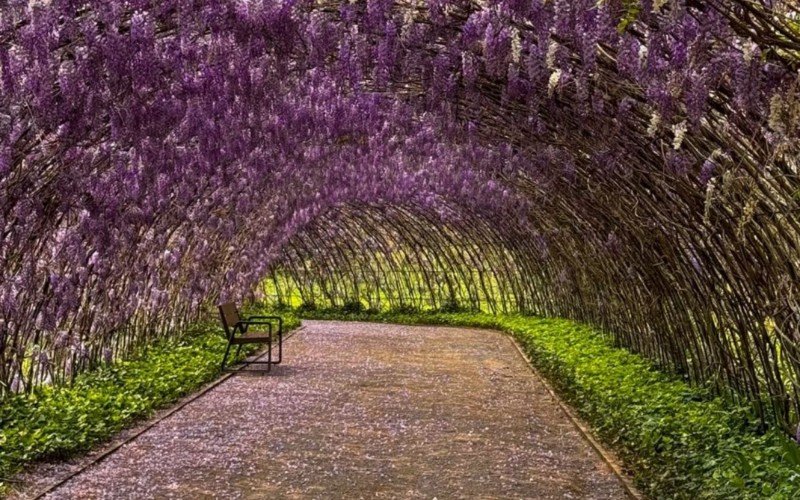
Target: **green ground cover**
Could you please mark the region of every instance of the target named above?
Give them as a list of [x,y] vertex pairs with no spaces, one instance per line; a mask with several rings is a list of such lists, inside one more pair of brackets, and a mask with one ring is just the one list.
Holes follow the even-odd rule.
[[616,450],[642,491],[652,498],[798,498],[800,494],[800,448],[790,439],[776,430],[760,431],[757,418],[747,408],[738,406],[657,370],[650,362],[639,356],[611,345],[607,336],[587,326],[569,320],[467,313],[366,313],[354,307],[347,312],[306,310],[300,312],[304,317],[391,322],[396,323],[465,326],[497,329],[513,335],[538,369],[593,428],[602,441]]
[[[226,344],[221,328],[215,323],[193,325],[179,340],[161,341],[149,347],[138,356],[79,375],[71,387],[41,387],[31,394],[22,394],[6,398],[0,407],[0,496],[8,486],[8,480],[26,464],[36,460],[66,457],[87,450],[156,411],[197,390],[220,375],[220,363]],[[283,313],[285,331],[299,326],[299,320],[290,314]],[[258,310],[257,314],[269,314]]]

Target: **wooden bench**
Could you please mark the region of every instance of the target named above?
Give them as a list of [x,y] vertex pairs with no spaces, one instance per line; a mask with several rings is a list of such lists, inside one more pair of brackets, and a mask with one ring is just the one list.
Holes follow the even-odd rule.
[[[228,342],[221,366],[222,370],[226,371],[226,365],[232,345],[237,345],[235,360],[239,355],[243,344],[267,344],[267,361],[243,361],[243,365],[267,365],[267,371],[271,371],[271,366],[282,362],[282,346],[283,324],[282,318],[278,316],[251,316],[246,319],[242,319],[235,304],[230,302],[218,306],[222,323]],[[278,360],[272,360],[273,324],[277,321]],[[250,329],[251,325],[261,328],[258,332]],[[263,331],[265,325],[267,330]]]

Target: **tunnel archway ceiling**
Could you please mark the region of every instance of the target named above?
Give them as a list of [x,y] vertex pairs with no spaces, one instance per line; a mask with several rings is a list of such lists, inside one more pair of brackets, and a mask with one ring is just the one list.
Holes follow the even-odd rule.
[[[56,380],[129,343],[118,338],[141,331],[172,331],[211,301],[250,293],[276,266],[315,258],[332,285],[379,266],[373,256],[397,246],[427,256],[418,269],[464,277],[486,265],[499,292],[482,290],[477,281],[460,292],[467,301],[498,295],[502,307],[577,318],[611,329],[622,343],[694,379],[732,387],[784,423],[796,418],[800,361],[796,291],[798,266],[797,165],[800,121],[798,12],[792,2],[581,0],[427,1],[114,1],[10,1],[0,14],[0,177],[2,369],[0,379],[7,387],[42,383],[45,363]],[[357,247],[351,238],[374,238]]]

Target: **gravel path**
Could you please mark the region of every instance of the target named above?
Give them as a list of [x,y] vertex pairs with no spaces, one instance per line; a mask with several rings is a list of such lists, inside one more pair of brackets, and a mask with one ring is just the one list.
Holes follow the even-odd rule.
[[128,445],[50,494],[48,498],[572,498],[626,498],[620,482],[567,418],[539,380],[529,370],[509,339],[499,333],[467,329],[307,321],[305,328],[285,344],[285,363],[268,375],[244,374],[235,376],[149,430]]

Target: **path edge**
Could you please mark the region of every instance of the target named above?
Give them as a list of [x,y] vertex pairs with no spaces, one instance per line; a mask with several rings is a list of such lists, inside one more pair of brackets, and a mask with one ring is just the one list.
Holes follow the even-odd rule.
[[[123,447],[135,440],[143,434],[188,405],[222,384],[243,369],[246,365],[229,372],[224,372],[215,380],[209,383],[203,388],[179,401],[171,408],[151,421],[135,432],[118,443],[111,446],[86,463],[74,470],[60,477],[50,484],[39,491],[34,491],[28,498],[35,500],[40,500],[83,473],[102,462]],[[297,333],[305,329],[305,325],[300,325],[285,336],[284,341],[289,339]],[[266,348],[252,355],[257,360],[267,354]]]
[[515,337],[508,333],[497,330],[493,330],[509,339],[529,369],[542,384],[562,411],[579,431],[583,437],[601,457],[620,481],[629,497],[638,500],[645,500],[645,496],[636,487],[620,465],[620,461],[613,452],[609,451],[594,435],[589,427],[575,412],[571,407],[564,402],[547,379],[538,371],[530,358],[525,352]]

